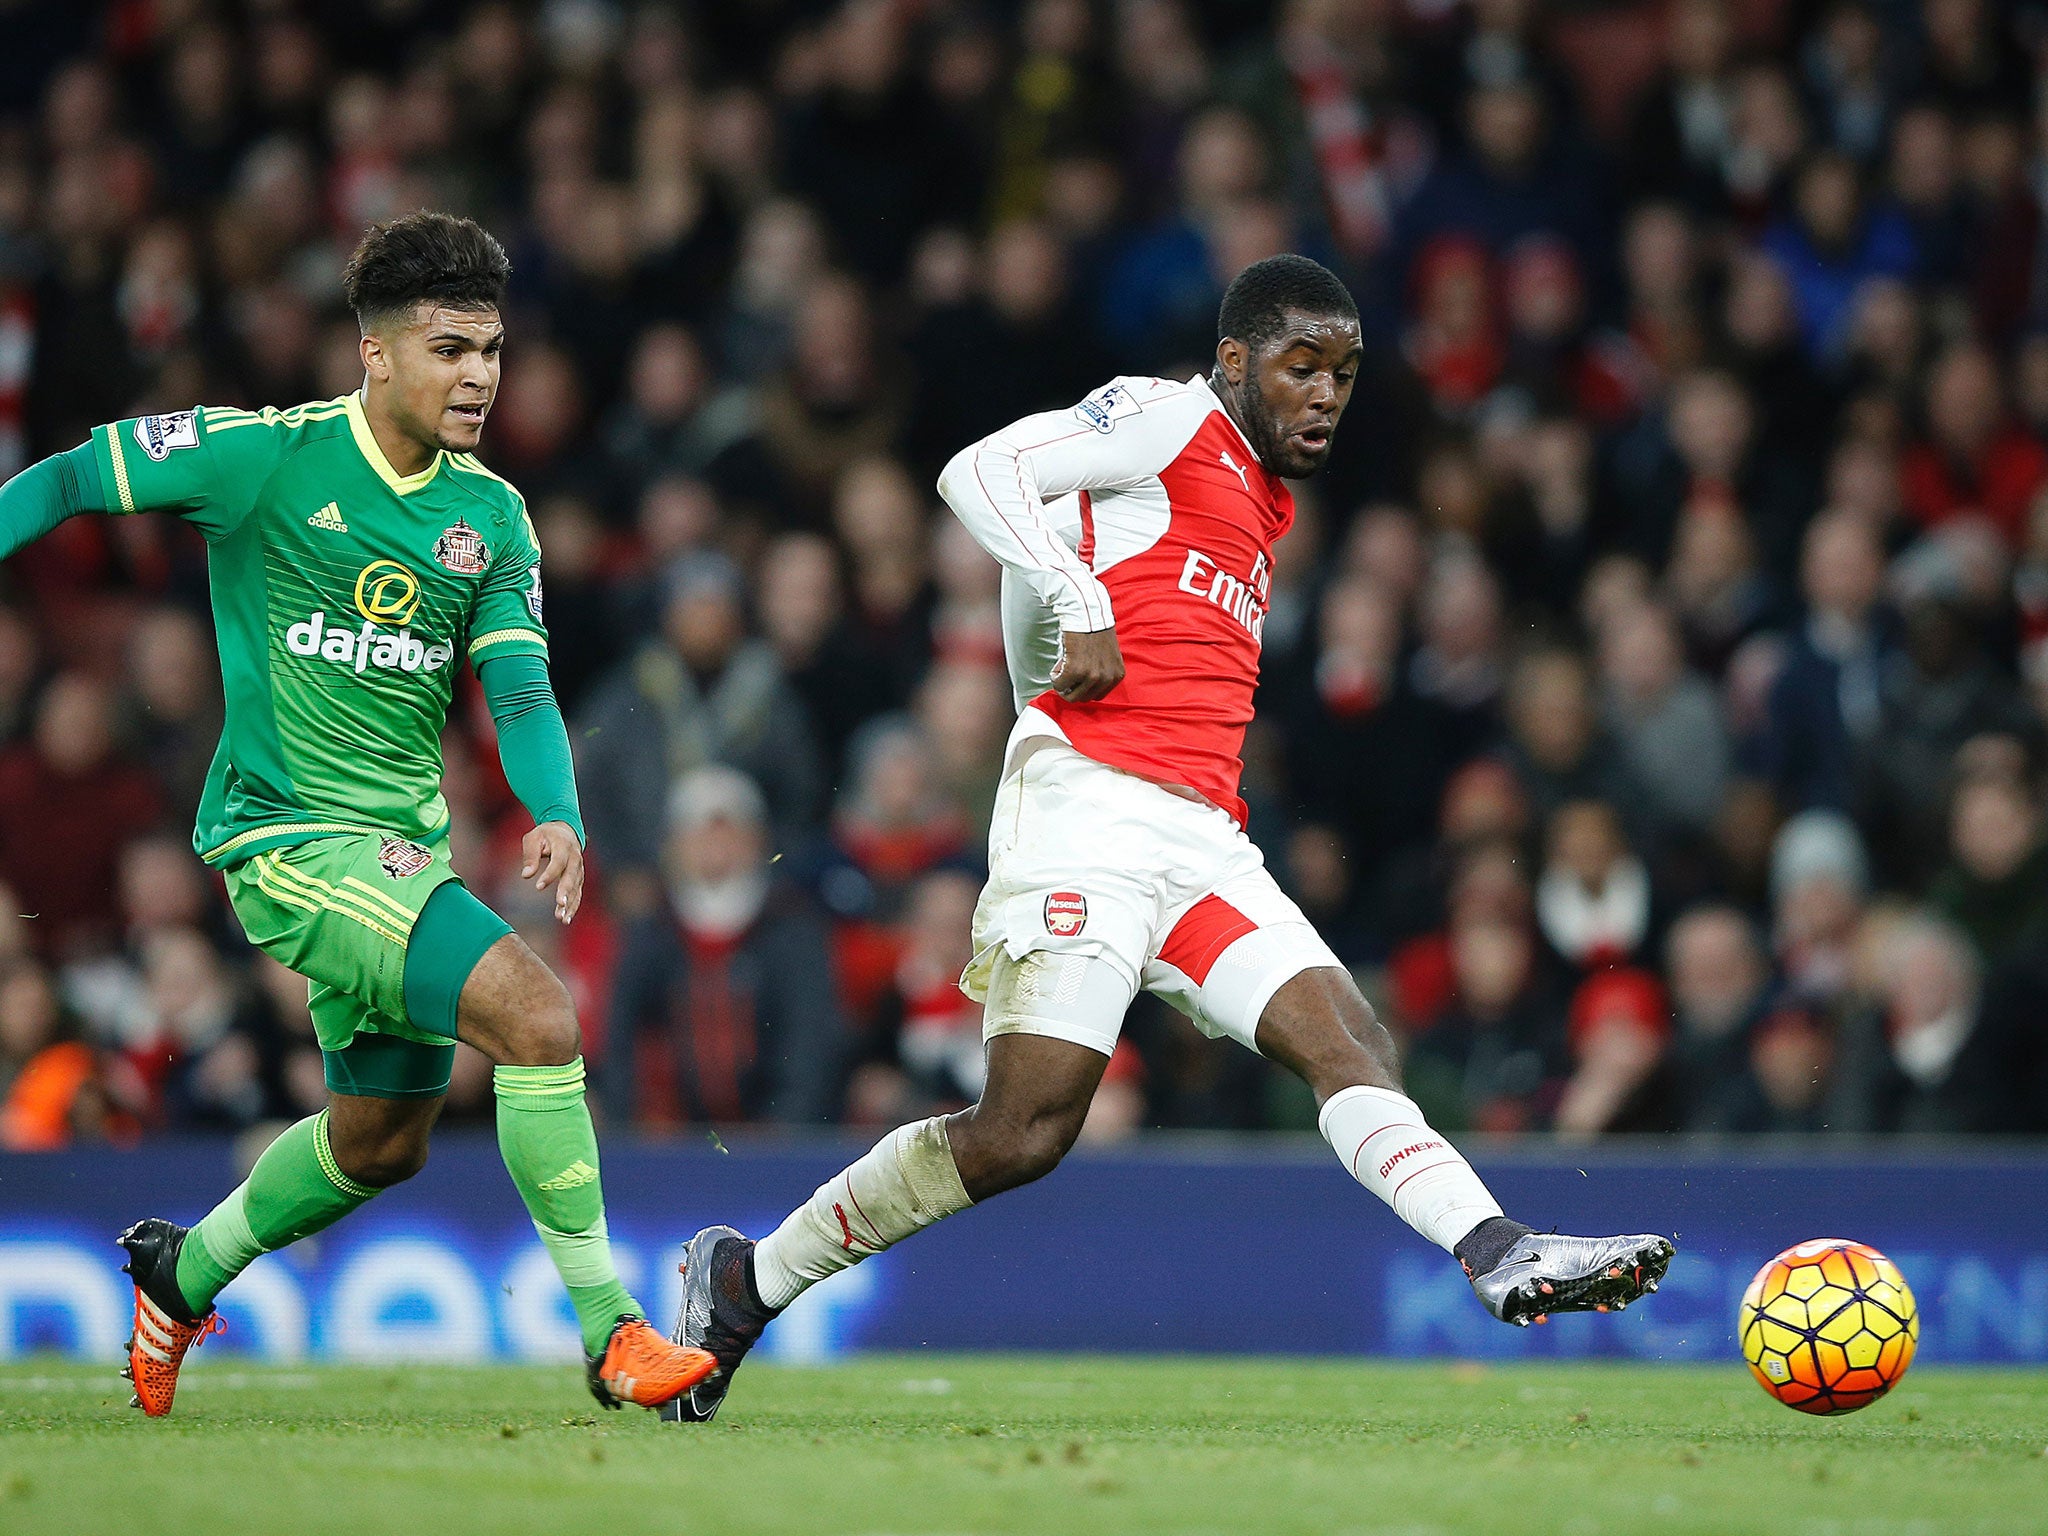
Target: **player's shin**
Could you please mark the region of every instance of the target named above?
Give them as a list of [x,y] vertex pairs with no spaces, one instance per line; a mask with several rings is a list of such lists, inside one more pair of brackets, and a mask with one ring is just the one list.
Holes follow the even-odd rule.
[[813,1284],[972,1204],[956,1167],[943,1117],[899,1127],[860,1159],[825,1184],[755,1247],[752,1256],[754,1283],[761,1303],[780,1308]]
[[1425,1238],[1454,1253],[1475,1270],[1491,1267],[1489,1263],[1474,1265],[1463,1240],[1510,1229],[1516,1235],[1529,1229],[1505,1220],[1501,1208],[1463,1156],[1426,1122],[1419,1107],[1403,1094],[1375,1087],[1353,1085],[1328,1098],[1319,1117],[1319,1129],[1355,1178],[1393,1208],[1396,1214]]
[[379,1190],[349,1178],[338,1166],[329,1144],[327,1111],[289,1126],[258,1158],[247,1179],[190,1230],[179,1253],[177,1285],[196,1316],[204,1313],[220,1290],[258,1256],[319,1232],[372,1198]]
[[609,1242],[598,1163],[597,1141],[584,1093],[584,1064],[580,1058],[561,1066],[496,1066],[494,1076],[500,1154],[571,1297],[586,1353],[600,1355],[619,1316],[642,1312],[617,1275]]

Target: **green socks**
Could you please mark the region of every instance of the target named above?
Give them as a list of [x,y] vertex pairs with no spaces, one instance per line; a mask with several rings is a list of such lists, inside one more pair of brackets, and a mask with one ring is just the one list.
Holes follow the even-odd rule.
[[329,1145],[327,1111],[291,1125],[262,1153],[245,1181],[191,1229],[180,1252],[177,1268],[178,1287],[196,1314],[204,1313],[222,1288],[258,1256],[318,1232],[363,1204],[380,1191],[348,1178],[336,1164]]
[[[563,1066],[498,1066],[494,1073],[500,1153],[570,1294],[587,1354],[601,1353],[619,1315],[642,1311],[618,1279],[609,1246],[594,1129],[584,1096],[584,1066],[580,1058]],[[221,1289],[258,1256],[321,1231],[380,1192],[343,1174],[329,1148],[326,1111],[291,1126],[259,1157],[247,1180],[193,1227],[179,1253],[177,1284],[196,1314],[205,1312]]]
[[578,1317],[586,1354],[601,1353],[619,1316],[642,1310],[617,1277],[608,1240],[595,1131],[584,1097],[585,1068],[581,1058],[560,1066],[496,1066],[494,1073],[500,1153],[565,1284]]

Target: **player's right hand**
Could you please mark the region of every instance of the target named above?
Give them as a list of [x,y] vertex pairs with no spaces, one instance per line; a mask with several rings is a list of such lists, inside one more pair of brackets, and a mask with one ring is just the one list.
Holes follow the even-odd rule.
[[543,891],[556,885],[555,917],[564,924],[571,921],[580,907],[585,877],[584,852],[574,830],[564,821],[549,821],[539,825],[525,835],[522,844],[522,879],[534,878],[536,890]]
[[1061,698],[1069,702],[1083,703],[1101,699],[1124,679],[1125,667],[1114,628],[1091,632],[1063,631],[1061,657],[1053,672],[1052,688]]

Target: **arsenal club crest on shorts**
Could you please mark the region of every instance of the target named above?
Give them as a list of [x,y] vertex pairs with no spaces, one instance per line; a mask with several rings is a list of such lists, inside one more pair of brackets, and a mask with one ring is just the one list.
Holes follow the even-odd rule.
[[457,575],[472,576],[482,574],[489,562],[489,552],[480,533],[459,518],[457,523],[442,532],[433,546],[433,556],[438,563]]
[[386,836],[381,839],[378,856],[379,862],[386,875],[396,881],[416,874],[427,868],[432,860],[432,853],[421,845],[401,838]]
[[1044,903],[1044,919],[1046,930],[1052,937],[1066,939],[1078,936],[1085,926],[1087,918],[1087,901],[1081,893],[1063,891],[1049,894]]

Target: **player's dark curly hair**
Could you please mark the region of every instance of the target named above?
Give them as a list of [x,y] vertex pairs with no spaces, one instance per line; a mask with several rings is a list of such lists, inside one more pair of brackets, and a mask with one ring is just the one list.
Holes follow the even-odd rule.
[[1256,349],[1278,338],[1290,310],[1312,317],[1358,318],[1357,306],[1348,289],[1336,275],[1311,258],[1289,253],[1268,257],[1245,268],[1230,284],[1224,296],[1218,317],[1218,341],[1232,337]]
[[473,220],[425,210],[370,227],[354,251],[343,273],[344,296],[365,332],[395,316],[409,316],[417,303],[427,301],[457,310],[476,311],[500,308],[512,268],[502,244]]

